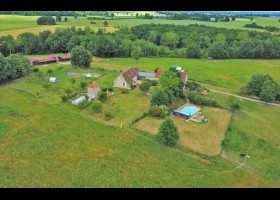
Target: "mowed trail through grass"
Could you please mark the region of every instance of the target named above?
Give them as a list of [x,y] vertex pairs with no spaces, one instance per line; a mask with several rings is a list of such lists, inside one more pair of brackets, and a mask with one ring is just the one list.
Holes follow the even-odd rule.
[[197,59],[175,58],[169,58],[163,57],[161,58],[141,58],[137,61],[132,58],[117,58],[105,59],[93,58],[93,66],[100,66],[108,68],[121,69],[123,70],[129,67],[133,66],[138,67],[143,71],[153,72],[157,67],[167,70],[173,65],[176,64],[182,67],[188,74],[188,78],[194,80],[202,82],[207,84],[215,89],[236,94],[239,94],[242,87],[244,87],[249,80],[250,80],[252,75],[260,73],[265,74],[269,74],[276,80],[280,82],[280,60],[262,60],[234,59],[216,60],[210,61],[206,59]]

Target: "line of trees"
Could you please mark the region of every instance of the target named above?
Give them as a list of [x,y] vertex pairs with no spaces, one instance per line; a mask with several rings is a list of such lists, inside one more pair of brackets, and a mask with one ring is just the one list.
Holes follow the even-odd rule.
[[245,24],[244,27],[247,28],[253,28],[260,29],[264,29],[270,32],[279,32],[280,29],[274,26],[264,26],[266,27],[255,24],[257,23],[252,23],[250,24]]
[[188,20],[186,19],[192,20],[207,21],[211,21],[211,18],[215,18],[215,22],[222,21],[222,22],[226,22],[230,21],[230,17],[232,21],[235,21],[236,16],[232,15],[231,16],[227,15],[213,14],[204,14],[194,13],[190,14],[184,13],[174,13],[169,15],[168,19],[173,20]]
[[104,57],[133,57],[137,59],[144,57],[162,56],[171,57],[206,58],[210,56],[219,59],[241,58],[244,59],[256,59],[260,58],[267,59],[275,59],[280,58],[280,35],[263,32],[251,31],[210,27],[202,25],[191,25],[187,26],[160,24],[147,24],[143,25],[135,26],[130,29],[122,26],[119,30],[112,33],[107,33],[105,29],[100,29],[96,32],[88,27],[83,29],[74,27],[62,28],[57,28],[52,34],[49,30],[41,32],[37,35],[30,33],[25,33],[21,34],[15,39],[11,36],[4,36],[0,37],[0,51],[5,57],[13,53],[37,54],[58,53],[65,53],[70,51],[76,46],[82,46],[91,52],[93,56]]

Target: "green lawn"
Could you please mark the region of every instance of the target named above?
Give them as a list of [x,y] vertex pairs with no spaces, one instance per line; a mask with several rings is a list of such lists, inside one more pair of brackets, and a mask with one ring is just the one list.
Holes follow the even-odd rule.
[[44,102],[38,97],[11,88],[16,83],[10,83],[11,87],[1,86],[0,91],[1,95],[0,102],[0,168],[1,174],[0,187],[279,187],[279,184],[266,180],[259,176],[241,169],[235,169],[236,166],[219,158],[215,158],[213,163],[207,164],[193,158],[182,150],[170,149],[132,129],[125,128],[121,129],[103,125],[79,114],[79,110],[73,106],[62,106],[62,103]]
[[276,80],[280,82],[280,60],[248,60],[236,59],[216,60],[210,61],[206,59],[196,59],[174,58],[167,58],[163,57],[161,58],[140,58],[137,62],[132,58],[93,59],[93,66],[99,66],[117,69],[124,69],[131,66],[139,67],[140,69],[145,71],[152,72],[158,67],[163,69],[167,69],[176,64],[182,67],[188,74],[188,78],[191,79],[206,83],[211,86],[213,86],[217,89],[238,94],[243,86],[250,80],[252,75],[259,73],[270,74]]
[[[64,18],[54,26],[37,26],[36,21],[39,16],[29,16],[7,15],[0,15],[0,36],[12,34],[15,38],[19,34],[26,32],[31,32],[37,34],[45,30],[49,30],[54,31],[58,27],[67,27],[74,26],[84,28],[82,27],[88,26],[94,30],[96,30],[99,28],[103,28],[103,20],[93,20],[97,24],[90,24],[90,20],[87,20],[87,17],[80,17],[76,18],[69,16],[67,22],[63,22]],[[216,22],[218,23],[193,20],[180,20],[156,19],[136,19],[134,16],[133,19],[130,15],[128,16],[117,16],[112,20],[108,20],[109,26],[105,29],[110,32],[117,30],[116,26],[126,26],[130,27],[143,24],[148,24],[152,23],[157,24],[171,24],[180,25],[201,24],[221,28],[238,29],[251,30],[264,31],[266,30],[258,29],[244,28],[243,26],[246,24],[254,22],[262,26],[274,26],[279,27],[278,18],[268,17],[255,17],[252,22],[248,19],[242,18],[237,18],[236,21],[222,22]],[[135,14],[135,12],[132,13]]]

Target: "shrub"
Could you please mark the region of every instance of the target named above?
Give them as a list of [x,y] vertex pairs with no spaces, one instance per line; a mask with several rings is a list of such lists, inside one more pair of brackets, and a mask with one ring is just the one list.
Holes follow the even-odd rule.
[[75,78],[71,78],[70,81],[72,84],[75,84],[76,81]]
[[104,88],[100,90],[104,92],[110,91],[109,92],[113,91],[113,88],[109,87],[110,88]]
[[112,119],[113,119],[113,117],[111,113],[109,112],[105,112],[104,116],[106,121],[108,121]]
[[68,98],[66,95],[62,95],[61,98],[62,101],[65,102],[69,99]]
[[164,118],[170,114],[168,107],[165,105],[160,105],[159,107],[161,112],[160,113],[160,117],[163,118]]
[[156,80],[152,80],[151,83],[152,86],[157,86],[158,85],[158,81]]
[[100,91],[98,93],[98,97],[101,102],[104,103],[107,99],[108,97],[106,92]]
[[86,100],[81,101],[78,105],[78,106],[80,109],[84,108],[88,106],[88,101]]
[[232,103],[231,106],[231,110],[233,111],[240,110],[241,107],[239,103],[235,102],[237,103]]
[[162,90],[156,90],[152,96],[151,103],[151,105],[164,105],[168,106],[170,103],[170,99],[166,91]]
[[170,146],[175,146],[176,143],[179,138],[179,135],[178,130],[176,126],[172,120],[168,117],[163,122],[160,127],[157,135],[156,136],[159,141],[164,144]]
[[154,117],[159,117],[161,113],[161,108],[160,110],[159,106],[155,105],[153,107],[152,105],[149,111],[150,114]]
[[47,72],[48,74],[52,74],[53,72],[53,70],[52,69],[48,69]]
[[92,104],[92,109],[94,113],[101,113],[102,111],[102,103],[99,101],[94,101]]
[[151,84],[149,81],[145,81],[143,82],[139,85],[139,89],[144,92],[148,92],[150,88]]
[[129,90],[127,89],[122,89],[121,92],[123,94],[129,94]]
[[35,67],[33,68],[33,72],[39,72],[40,71],[39,68]]

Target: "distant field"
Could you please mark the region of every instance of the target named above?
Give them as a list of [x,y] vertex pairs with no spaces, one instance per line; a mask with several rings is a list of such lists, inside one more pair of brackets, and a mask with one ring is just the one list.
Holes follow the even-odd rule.
[[[120,15],[115,17],[114,20],[108,20],[109,26],[105,29],[110,32],[117,30],[116,26],[126,26],[130,27],[142,24],[148,24],[152,23],[157,24],[170,24],[181,25],[200,24],[217,27],[250,30],[264,31],[266,30],[244,28],[243,26],[248,23],[254,22],[262,26],[273,26],[280,27],[280,22],[278,22],[278,18],[266,17],[255,17],[252,22],[248,19],[242,18],[237,18],[236,21],[222,22],[218,22],[216,23],[212,22],[208,22],[193,20],[178,20],[156,19],[137,19],[129,14],[128,16],[126,15],[124,16]],[[37,26],[36,21],[39,16],[28,16],[6,15],[0,15],[0,36],[11,34],[15,37],[19,34],[25,32],[31,32],[37,34],[42,31],[49,29],[54,32],[55,27],[73,26],[82,27],[88,26],[95,30],[102,27],[103,29],[103,21],[105,20],[87,20],[87,17],[80,17],[76,18],[69,16],[68,18],[68,22],[64,22],[64,17],[61,22],[57,22],[57,26]],[[90,24],[90,21],[96,22],[96,24]],[[135,15],[136,11],[132,13]],[[144,15],[147,12],[143,12]],[[150,12],[151,15],[154,12]]]
[[174,58],[140,58],[137,62],[132,58],[126,58],[98,59],[93,58],[93,66],[100,66],[108,68],[120,69],[124,69],[130,66],[138,67],[142,70],[150,72],[154,71],[158,67],[163,69],[167,69],[176,64],[182,67],[188,74],[188,78],[206,83],[224,91],[230,92],[238,94],[243,86],[249,81],[252,75],[259,73],[269,74],[273,77],[280,82],[280,60],[245,60],[239,59],[217,60],[210,61],[206,59],[196,59]]

